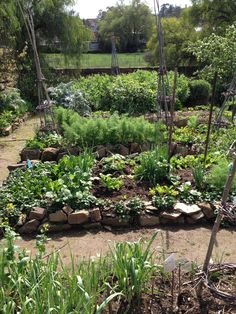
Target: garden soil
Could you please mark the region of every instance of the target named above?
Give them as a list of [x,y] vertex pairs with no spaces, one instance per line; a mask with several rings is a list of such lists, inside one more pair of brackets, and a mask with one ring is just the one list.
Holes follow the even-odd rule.
[[[176,253],[176,258],[185,259],[192,261],[196,261],[198,264],[203,262],[205,257],[211,232],[211,227],[207,226],[197,226],[193,228],[175,227],[170,226],[165,228],[157,229],[152,228],[150,229],[126,230],[108,231],[103,230],[91,232],[79,231],[74,230],[66,233],[59,233],[51,235],[51,239],[47,245],[47,254],[49,254],[54,250],[59,250],[62,258],[68,266],[71,260],[70,258],[71,254],[78,260],[93,258],[108,253],[110,248],[114,243],[128,241],[130,242],[137,241],[141,238],[148,241],[157,230],[158,233],[152,248],[156,250],[156,257],[164,258],[172,253]],[[212,258],[214,263],[230,262],[232,263],[236,261],[236,227],[233,228],[221,229],[217,236],[217,240]],[[16,242],[19,246],[35,253],[35,240],[31,237],[26,237]]]
[[40,123],[39,118],[34,116],[26,120],[18,129],[8,136],[4,137],[0,137],[0,184],[6,179],[9,173],[7,167],[8,165],[12,164],[16,164],[19,160],[19,155],[20,151],[25,147],[26,140],[33,138],[35,134],[36,129],[39,127]]
[[[60,250],[61,256],[66,264],[70,265],[70,255],[72,254],[79,260],[106,254],[114,243],[128,241],[130,242],[137,241],[141,238],[145,240],[149,240],[156,230],[158,230],[157,238],[154,242],[153,247],[156,251],[156,257],[162,257],[167,256],[172,253],[176,253],[177,258],[184,258],[199,263],[203,262],[206,252],[211,232],[211,227],[207,226],[198,226],[185,228],[181,227],[169,227],[157,229],[139,229],[137,230],[107,231],[103,230],[90,232],[86,231],[72,231],[51,235],[51,239],[47,245],[47,254],[49,254],[54,250]],[[19,159],[19,154],[25,145],[26,139],[32,139],[39,124],[39,117],[32,117],[23,124],[13,133],[7,137],[0,138],[0,184],[8,175],[7,165],[16,163]],[[236,228],[221,229],[217,237],[217,242],[214,250],[213,257],[214,262],[236,262]],[[24,237],[16,242],[19,246],[35,253],[35,237]]]

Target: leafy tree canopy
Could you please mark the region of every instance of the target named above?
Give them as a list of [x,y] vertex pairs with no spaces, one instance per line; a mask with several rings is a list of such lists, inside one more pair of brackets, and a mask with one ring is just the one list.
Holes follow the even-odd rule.
[[199,73],[200,76],[208,80],[213,79],[216,70],[222,83],[226,83],[231,81],[233,76],[236,71],[236,23],[227,28],[225,35],[219,35],[213,34],[201,40],[199,40],[189,46],[188,51],[194,55],[199,63],[204,67]]
[[[57,40],[60,44],[61,48],[65,53],[78,52],[82,47],[82,43],[89,38],[90,33],[84,26],[78,15],[75,15],[73,11],[68,10],[68,7],[74,4],[74,0],[0,0],[4,4],[0,6],[0,34],[5,34],[8,45],[13,44],[17,49],[22,49],[26,41],[28,41],[28,36],[19,7],[20,3],[24,10],[30,8],[34,19],[34,22],[37,39],[41,41],[43,40],[47,42],[47,44],[53,46]],[[9,33],[11,35],[10,40],[7,40]]]
[[144,47],[147,39],[149,38],[153,23],[153,17],[149,7],[144,3],[140,0],[133,0],[129,5],[125,5],[121,0],[116,6],[108,8],[106,12],[100,15],[101,18],[99,24],[99,33],[100,39],[102,43],[103,49],[109,51],[111,50],[111,37],[113,33],[116,38],[119,51],[126,52],[134,52]]
[[[195,40],[198,38],[198,34],[195,29],[193,25],[189,22],[188,15],[188,11],[182,13],[181,17],[179,18],[174,17],[162,19],[164,38],[164,48],[165,58],[167,66],[174,67],[178,65],[182,66],[188,64],[191,58],[191,54],[187,53],[186,49],[189,43],[190,42]],[[151,53],[151,59],[153,64],[158,64],[159,56],[159,46],[157,38],[157,31],[155,27],[151,38],[148,43],[148,48]]]
[[203,35],[208,35],[213,32],[217,34],[222,34],[226,31],[224,30],[236,20],[236,1],[232,0],[192,0],[191,15],[190,14],[191,19],[195,26],[201,27]]

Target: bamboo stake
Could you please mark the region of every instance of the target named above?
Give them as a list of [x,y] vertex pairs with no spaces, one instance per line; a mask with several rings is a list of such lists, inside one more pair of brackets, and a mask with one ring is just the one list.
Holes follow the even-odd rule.
[[[219,231],[220,224],[222,220],[223,216],[222,212],[219,210],[218,214],[215,221],[213,228],[206,256],[203,266],[203,272],[206,276],[208,273],[208,269],[214,246],[216,239],[217,232]],[[233,181],[234,178],[236,173],[236,156],[235,156],[232,168],[226,182],[222,197],[221,206],[225,207]],[[203,281],[201,281],[197,292],[198,293],[198,297],[201,297],[202,293],[203,283]]]
[[208,123],[208,127],[206,140],[205,144],[204,161],[204,167],[205,165],[207,156],[209,145],[210,136],[211,132],[211,125],[212,121],[213,111],[215,100],[216,87],[217,77],[217,72],[216,72],[214,77],[213,84],[212,96],[211,101],[209,117]]
[[[177,77],[178,71],[177,73],[177,68],[175,68],[174,78],[173,91],[173,95],[170,107],[170,120],[169,133],[168,150],[168,164],[170,164],[171,154],[171,148],[173,133],[173,122],[174,118],[175,104],[176,91],[177,83]],[[170,170],[170,167],[169,168]]]

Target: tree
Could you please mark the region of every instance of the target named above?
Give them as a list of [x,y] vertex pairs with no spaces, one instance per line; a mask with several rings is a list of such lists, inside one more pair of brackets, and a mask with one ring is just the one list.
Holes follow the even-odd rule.
[[175,6],[168,3],[162,5],[160,11],[160,15],[162,18],[173,17],[178,17],[176,18],[180,17],[182,9],[180,6]]
[[[180,18],[171,17],[162,19],[164,38],[164,49],[166,64],[172,68],[176,66],[182,66],[190,63],[191,59],[191,54],[187,53],[186,50],[190,41],[194,41],[198,36],[198,34],[192,25],[188,21],[187,14],[182,14]],[[151,54],[151,63],[158,64],[159,58],[159,47],[157,37],[157,31],[154,27],[152,36],[148,43],[148,48]]]
[[232,0],[192,0],[192,4],[190,17],[194,25],[202,28],[203,35],[209,35],[213,32],[217,34],[223,34],[226,28],[233,23],[236,19],[236,1]]
[[229,83],[232,79],[233,76],[236,71],[236,23],[235,23],[226,29],[225,35],[219,35],[213,34],[201,40],[199,40],[189,45],[188,51],[194,55],[201,66],[202,64],[202,70],[198,72],[200,76],[210,81],[212,80],[216,71],[218,72],[219,81],[224,84]]
[[[83,48],[84,41],[88,40],[90,36],[90,31],[84,27],[83,23],[77,15],[72,11],[68,10],[68,6],[70,6],[75,2],[72,0],[0,0],[4,4],[0,6],[0,34],[6,34],[5,39],[7,46],[14,49],[17,61],[19,73],[18,87],[21,89],[23,95],[27,98],[33,99],[35,97],[32,93],[35,89],[35,79],[33,55],[30,44],[27,31],[19,4],[23,7],[23,11],[27,13],[28,8],[32,12],[38,49],[40,46],[40,42],[44,41],[48,47],[52,48],[59,44],[61,50],[65,55],[74,54],[78,55],[78,61]],[[40,60],[44,61],[42,55]]]
[[125,5],[121,0],[116,6],[108,8],[107,12],[102,14],[99,23],[99,36],[102,46],[103,50],[107,51],[111,51],[111,37],[113,33],[117,40],[118,50],[124,52],[135,52],[140,49],[143,49],[145,45],[147,40],[151,34],[151,31],[153,23],[153,17],[151,12],[148,6],[139,0],[133,0],[129,5]]
[[14,41],[16,31],[19,30],[20,25],[16,15],[16,7],[15,2],[11,1],[0,0],[0,44],[10,44],[11,46]]

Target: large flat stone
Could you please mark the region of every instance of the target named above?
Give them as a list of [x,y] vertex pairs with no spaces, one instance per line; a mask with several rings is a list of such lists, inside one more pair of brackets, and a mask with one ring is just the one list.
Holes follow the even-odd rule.
[[53,223],[60,223],[67,222],[68,218],[67,220],[67,215],[61,210],[54,213],[51,213],[49,216],[49,221]]
[[188,215],[192,215],[197,213],[201,211],[200,207],[196,205],[188,205],[184,203],[177,203],[174,207],[175,211]]
[[143,227],[148,227],[155,226],[160,224],[160,218],[156,216],[148,215],[140,215],[139,218],[139,225]]
[[41,159],[43,162],[46,161],[57,161],[57,156],[59,151],[60,150],[52,147],[50,147],[45,149],[44,149],[42,153]]
[[89,222],[89,212],[86,210],[79,210],[81,211],[77,211],[68,215],[68,223],[72,225],[79,225]]
[[201,203],[197,205],[199,206],[206,217],[208,219],[213,219],[215,217],[214,210],[211,205],[210,203]]
[[41,158],[41,151],[38,149],[29,149],[25,148],[21,151],[20,156],[22,161],[26,161],[27,159],[34,160],[40,160]]
[[47,209],[39,207],[33,207],[30,213],[29,214],[28,219],[29,217],[29,220],[35,219],[39,220],[43,220],[45,218],[47,211]]
[[129,222],[125,221],[126,220],[122,220],[117,217],[107,217],[102,219],[102,224],[106,226],[117,228],[122,227],[127,227],[129,226]]
[[29,234],[37,231],[38,227],[40,223],[37,219],[33,219],[27,222],[19,229],[19,233],[22,233]]
[[9,167],[7,167],[10,172],[16,170],[17,169],[24,168],[27,166],[23,163],[18,163],[20,164],[12,164],[7,166]]
[[90,218],[92,222],[100,222],[102,219],[101,212],[99,208],[95,208],[89,211]]
[[162,212],[161,215],[162,218],[168,219],[172,221],[176,221],[182,214],[179,212]]

